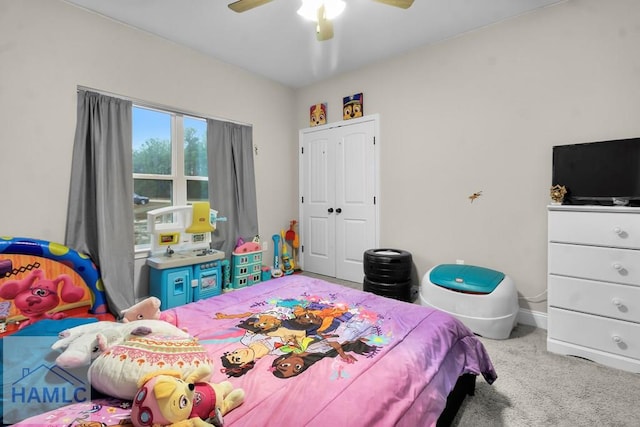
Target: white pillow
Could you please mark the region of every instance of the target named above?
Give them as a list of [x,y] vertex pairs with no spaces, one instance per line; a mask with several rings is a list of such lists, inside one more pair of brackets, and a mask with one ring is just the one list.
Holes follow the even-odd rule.
[[159,370],[171,369],[187,374],[204,364],[214,368],[213,362],[203,346],[199,344],[196,338],[158,335],[132,336],[123,342],[110,348],[94,360],[88,371],[88,377],[93,388],[105,394],[122,399],[132,400],[138,388],[137,382],[145,375]]

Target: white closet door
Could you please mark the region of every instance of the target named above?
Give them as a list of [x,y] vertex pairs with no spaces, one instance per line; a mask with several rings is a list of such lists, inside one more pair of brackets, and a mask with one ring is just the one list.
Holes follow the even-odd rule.
[[330,129],[323,132],[304,134],[303,141],[302,168],[300,172],[304,176],[303,180],[302,203],[303,207],[302,228],[301,232],[303,249],[304,270],[330,276],[335,278],[335,210],[334,206],[335,196],[335,149],[334,132]]
[[374,155],[375,151],[374,136],[374,122],[370,121],[355,125],[339,128],[340,134],[337,138],[336,161],[335,213],[336,223],[335,245],[336,261],[336,277],[357,282],[362,282],[364,276],[363,269],[363,252],[375,247],[375,167]]
[[376,121],[370,120],[302,133],[301,191],[302,244],[305,248],[302,254],[304,270],[346,280],[361,282],[364,276],[362,263],[364,251],[377,246],[377,230],[376,187],[377,182],[375,133]]

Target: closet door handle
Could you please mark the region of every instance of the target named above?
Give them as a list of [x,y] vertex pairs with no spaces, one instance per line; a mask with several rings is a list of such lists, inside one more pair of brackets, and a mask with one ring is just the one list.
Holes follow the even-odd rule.
[[337,212],[338,214],[342,212],[342,209],[341,208],[337,208],[336,210],[336,214]]
[[334,209],[333,208],[329,208],[328,211],[328,213],[333,213],[334,211]]

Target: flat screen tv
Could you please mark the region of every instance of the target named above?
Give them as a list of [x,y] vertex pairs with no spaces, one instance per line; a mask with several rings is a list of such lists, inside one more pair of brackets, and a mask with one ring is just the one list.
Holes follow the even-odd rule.
[[568,191],[562,204],[621,205],[640,206],[640,138],[627,139],[587,143],[553,146],[552,185],[564,185]]

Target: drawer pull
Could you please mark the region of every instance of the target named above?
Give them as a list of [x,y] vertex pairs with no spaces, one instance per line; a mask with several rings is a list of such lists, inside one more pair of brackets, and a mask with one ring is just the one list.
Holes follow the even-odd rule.
[[617,308],[617,310],[623,313],[627,313],[628,312],[628,308],[620,298],[614,297],[611,301],[613,305]]
[[612,339],[615,343],[619,344],[623,342],[622,338],[620,336],[616,335],[614,335],[613,337],[612,335]]
[[619,271],[623,269],[622,265],[618,263],[614,263],[613,266],[614,269]]
[[623,228],[617,227],[616,226],[613,230],[615,234],[620,235],[622,235],[624,233],[622,229]]

